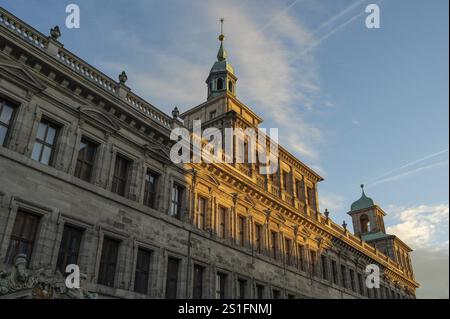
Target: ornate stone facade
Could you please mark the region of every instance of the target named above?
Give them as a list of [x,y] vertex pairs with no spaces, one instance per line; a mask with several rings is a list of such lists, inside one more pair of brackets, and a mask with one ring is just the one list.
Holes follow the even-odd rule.
[[[176,108],[170,117],[135,94],[126,86],[127,76],[124,71],[116,81],[98,71],[63,47],[59,28],[54,28],[49,36],[45,36],[0,7],[0,129],[5,133],[0,142],[0,266],[0,298],[178,298],[414,298],[418,285],[414,279],[407,246],[396,240],[395,248],[402,247],[400,260],[370,238],[356,236],[332,221],[332,214],[323,215],[318,206],[317,184],[323,179],[282,147],[279,152],[279,173],[268,178],[259,174],[254,165],[232,164],[207,164],[175,165],[170,160],[170,129],[183,125],[190,129],[193,120],[201,119],[205,126],[244,128],[258,127],[263,120],[236,97],[236,77],[221,43],[218,59],[208,77],[208,101],[181,113]],[[66,289],[61,272],[68,263],[77,263],[86,279],[81,290]],[[381,270],[381,288],[366,289],[364,268],[369,264],[378,265]]]

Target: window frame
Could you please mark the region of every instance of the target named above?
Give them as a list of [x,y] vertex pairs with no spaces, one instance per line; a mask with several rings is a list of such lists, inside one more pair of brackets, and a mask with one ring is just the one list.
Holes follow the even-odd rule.
[[[157,191],[159,184],[160,179],[162,175],[148,168],[147,169],[144,178],[144,187],[143,204],[148,207],[154,209],[156,209],[158,191]],[[149,176],[153,177],[154,181],[153,183],[149,183],[147,179],[148,177]],[[150,190],[149,184],[153,185]]]
[[[61,129],[63,125],[59,124],[45,116],[43,116],[38,123],[37,128],[35,135],[31,156],[32,159],[44,165],[49,166],[54,166],[56,157],[57,146]],[[50,154],[49,158],[48,163],[42,162],[43,153],[46,147],[50,149]],[[42,124],[46,126],[44,135],[44,139],[42,141],[38,136],[39,128]],[[46,141],[48,136],[49,128],[52,128],[55,132],[53,137],[52,144]],[[40,149],[38,159],[33,158],[34,150],[39,143]]]
[[[97,284],[109,287],[114,288],[116,284],[117,270],[119,262],[120,252],[120,247],[122,243],[122,240],[115,238],[111,236],[104,235],[102,244],[99,267],[97,275]],[[106,263],[111,265],[111,260],[107,261],[103,260],[105,252],[105,242],[114,243],[117,249],[113,255],[115,260],[114,267],[114,271],[112,272],[108,271],[108,268],[104,269],[104,267],[110,267],[110,265],[105,265]],[[112,256],[105,256],[105,258],[109,258]],[[108,279],[108,275],[113,277]],[[110,253],[112,252],[107,252]]]
[[[91,183],[93,178],[95,166],[97,160],[98,150],[100,144],[87,137],[83,135],[80,140],[77,159],[76,158],[76,163],[74,176],[78,178],[87,182]],[[88,152],[84,151],[84,158],[80,160],[81,147],[82,143],[86,143],[86,150],[90,145],[94,147],[92,158],[92,162],[88,162],[86,158]],[[87,166],[90,170],[88,179],[82,177],[83,168]]]
[[[5,127],[6,131],[3,142],[0,143],[0,147],[8,147],[11,135],[11,129],[13,125],[15,120],[18,107],[17,103],[15,103],[7,99],[0,96],[0,127]],[[5,106],[6,106],[12,109],[11,115],[9,119],[8,118],[8,123],[5,123],[1,121],[1,116],[3,112]]]
[[[70,264],[79,264],[80,254],[83,241],[84,237],[85,229],[71,224],[66,222],[63,226],[62,237],[61,237],[56,266],[56,269],[60,271],[63,274],[65,274],[65,268]],[[67,228],[70,229],[70,232],[74,233],[78,232],[79,236],[80,235],[75,255],[76,255],[76,263],[70,263],[67,261],[69,257],[68,258],[70,248],[69,247],[70,242],[66,243],[65,247],[63,248],[64,241]],[[65,254],[63,260],[61,265],[60,263],[60,259],[61,254]]]
[[[129,173],[133,162],[130,158],[125,156],[120,153],[116,153],[115,157],[113,170],[112,175],[111,192],[120,196],[126,197],[126,191],[128,186],[129,180]],[[120,170],[120,172],[117,171]],[[117,175],[120,174],[120,176]]]
[[[19,207],[14,217],[13,227],[9,236],[9,240],[4,261],[5,264],[12,265],[14,262],[14,260],[18,254],[23,254],[23,252],[20,252],[21,243],[25,242],[26,245],[29,245],[29,255],[27,255],[27,267],[29,267],[35,250],[42,217],[42,215],[33,212]],[[26,225],[26,217],[33,219],[35,223],[33,225],[34,230],[31,238],[24,238],[24,229]],[[20,234],[16,234],[14,233],[16,229],[18,221],[18,216],[23,216],[22,224],[20,227]],[[12,246],[13,241],[19,242],[14,249]],[[15,251],[14,256],[11,251],[13,248]]]

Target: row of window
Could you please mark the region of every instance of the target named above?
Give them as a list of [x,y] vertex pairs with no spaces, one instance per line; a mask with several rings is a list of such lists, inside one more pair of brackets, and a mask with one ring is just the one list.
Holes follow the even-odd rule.
[[[40,216],[22,210],[18,210],[10,240],[5,262],[10,265],[14,263],[14,258],[19,254],[25,254],[29,263],[32,255],[40,219]],[[56,267],[61,273],[65,273],[66,266],[70,264],[78,264],[84,229],[74,226],[65,223],[59,250]],[[105,236],[103,240],[97,283],[109,287],[114,287],[116,283],[116,277],[121,241],[114,238]],[[134,282],[134,291],[141,294],[148,294],[151,280],[151,274],[153,251],[145,248],[139,247],[137,252]],[[167,258],[165,297],[171,299],[178,298],[180,265],[181,260],[174,257]],[[206,298],[206,292],[204,288],[206,279],[206,266],[194,264],[193,275],[192,295],[194,299]],[[215,290],[215,297],[219,299],[230,298],[230,277],[228,273],[218,271],[216,275]],[[237,281],[237,287],[236,298],[246,298],[250,297],[249,288],[249,280],[239,277]],[[259,283],[255,285],[255,297],[261,299],[266,298],[266,286]],[[272,289],[272,298],[281,298],[281,291],[277,289]],[[295,298],[294,294],[288,294],[287,298]]]

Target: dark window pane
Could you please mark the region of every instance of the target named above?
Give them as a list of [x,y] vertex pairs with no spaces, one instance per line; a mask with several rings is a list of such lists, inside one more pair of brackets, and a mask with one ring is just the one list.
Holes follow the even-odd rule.
[[26,254],[28,263],[29,264],[31,257],[32,251],[33,249],[39,221],[39,216],[38,216],[21,211],[18,211],[17,214],[16,219],[11,236],[11,238],[6,257],[5,263],[10,265],[13,264],[15,257],[19,254]]
[[98,283],[105,286],[114,287],[118,253],[119,247],[119,241],[108,238],[105,237],[103,243],[101,259],[98,277]]
[[245,299],[246,297],[246,293],[247,281],[243,279],[238,279],[238,294],[237,299]]
[[262,285],[257,284],[256,287],[256,295],[257,299],[264,299],[264,286]]
[[178,280],[179,264],[179,259],[169,258],[168,261],[167,269],[166,282],[166,293],[165,295],[166,299],[176,299],[177,297]]
[[112,188],[112,192],[113,192],[119,195],[124,196],[125,194],[125,190],[130,162],[126,159],[118,155],[116,158]]
[[172,188],[171,201],[171,205],[170,212],[171,216],[178,218],[181,218],[180,214],[181,214],[182,197],[183,195],[184,188],[174,183]]
[[156,192],[157,183],[159,176],[151,171],[147,171],[145,178],[144,200],[144,205],[149,206],[147,207],[155,208]]
[[198,266],[200,265],[195,265],[194,268],[194,279],[193,294],[193,298],[196,299],[201,299],[203,296],[203,281],[204,267]]
[[92,171],[93,169],[95,156],[98,145],[83,138],[80,143],[80,147],[78,155],[75,173],[75,176],[90,183],[92,176]]
[[226,288],[227,275],[222,273],[217,273],[216,276],[216,299],[225,299],[226,295],[226,291],[227,287]]
[[139,293],[146,294],[148,293],[148,288],[150,276],[150,265],[152,252],[144,249],[139,249],[138,252],[136,265],[135,280],[134,290]]
[[0,125],[0,146],[3,146],[5,143],[7,132],[7,128],[3,126]]
[[280,295],[281,295],[279,290],[273,290],[273,299],[280,299]]
[[64,275],[67,265],[73,264],[77,264],[82,236],[83,231],[80,229],[66,225],[65,224],[59,252],[57,264],[57,269]]

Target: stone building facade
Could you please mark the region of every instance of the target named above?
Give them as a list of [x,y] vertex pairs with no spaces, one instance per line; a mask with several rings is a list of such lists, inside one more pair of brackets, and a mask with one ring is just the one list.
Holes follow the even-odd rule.
[[[268,177],[260,174],[254,164],[174,164],[168,155],[174,142],[169,137],[174,127],[192,128],[192,120],[201,119],[205,126],[245,128],[258,127],[263,120],[236,97],[237,77],[227,59],[222,36],[218,57],[207,79],[208,95],[207,101],[180,114],[176,109],[170,117],[138,96],[126,85],[127,75],[123,72],[116,82],[67,50],[59,40],[61,31],[55,26],[47,37],[0,7],[0,298],[62,298],[66,297],[137,298],[414,298],[417,287],[409,255],[411,250],[395,236],[385,235],[382,209],[365,199],[350,210],[354,223],[355,235],[332,221],[327,210],[322,214],[318,206],[317,184],[323,179],[283,148],[279,149],[279,172]],[[72,293],[63,287],[61,276],[68,264],[78,264],[83,278],[83,292]],[[373,264],[380,268],[381,288],[367,289],[365,282],[365,266]]]

